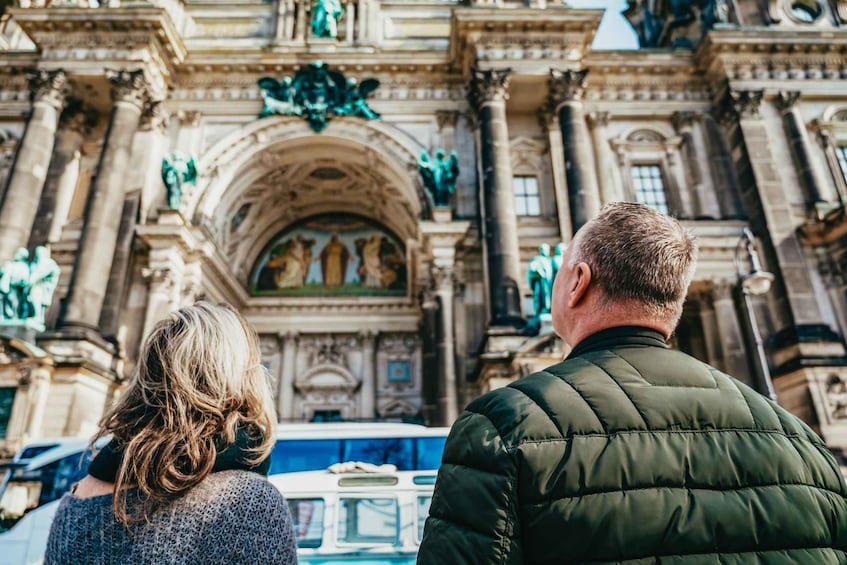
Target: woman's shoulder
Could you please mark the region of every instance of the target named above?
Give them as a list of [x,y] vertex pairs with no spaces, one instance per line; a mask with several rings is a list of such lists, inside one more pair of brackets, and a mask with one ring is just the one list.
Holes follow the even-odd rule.
[[216,499],[227,499],[228,502],[247,506],[258,503],[264,505],[281,505],[285,503],[283,495],[264,476],[254,472],[242,470],[228,470],[210,474],[187,494],[187,498],[205,500],[206,502]]

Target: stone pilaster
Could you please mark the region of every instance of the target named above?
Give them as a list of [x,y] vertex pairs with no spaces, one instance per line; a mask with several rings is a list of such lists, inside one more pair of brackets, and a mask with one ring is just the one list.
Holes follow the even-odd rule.
[[546,132],[547,136],[555,197],[560,238],[564,241],[568,241],[573,232],[568,201],[568,191],[564,161],[558,157],[564,152],[562,136],[557,113],[543,106],[538,113],[539,124],[542,130]]
[[721,218],[721,212],[708,161],[708,151],[705,145],[705,140],[702,125],[702,117],[700,113],[691,111],[677,111],[672,116],[672,122],[676,131],[682,139],[682,146],[683,164],[685,168],[696,205],[694,212],[695,217]]
[[371,419],[376,416],[376,381],[377,377],[375,369],[375,365],[376,333],[372,331],[364,331],[359,334],[361,341],[362,366],[361,367],[361,386],[359,392],[359,418]]
[[45,245],[59,241],[64,226],[67,221],[79,179],[83,144],[86,138],[97,124],[98,116],[96,111],[86,106],[77,99],[71,98],[62,114],[47,178],[30,237],[29,246]]
[[601,204],[624,200],[623,193],[623,183],[620,170],[616,163],[609,142],[607,127],[609,120],[609,112],[590,112],[586,117],[591,131],[596,159]]
[[509,137],[505,103],[508,97],[509,70],[474,70],[469,102],[477,117],[479,125],[479,147],[482,170],[483,209],[481,215],[483,222],[482,228],[487,256],[491,325],[520,327],[524,324],[521,312],[519,282],[521,274],[514,196]]
[[441,138],[441,146],[445,151],[449,152],[455,149],[456,145],[456,129],[459,113],[451,110],[440,110],[436,112],[436,118]]
[[46,178],[55,141],[55,135],[66,96],[67,80],[65,72],[59,71],[38,71],[29,75],[29,86],[32,93],[32,111],[8,182],[0,211],[0,260],[10,260],[17,248],[27,246]]
[[720,368],[729,374],[751,386],[757,388],[755,381],[751,375],[745,345],[745,341],[739,321],[739,317],[734,298],[737,281],[716,281],[712,291],[712,302],[723,361]]
[[741,91],[728,89],[718,109],[718,117],[727,132],[746,208],[750,217],[750,227],[763,244],[760,250],[764,252],[765,266],[777,275],[774,286],[776,326],[791,330],[797,326],[821,326],[824,322],[804,256],[804,252],[796,230],[798,221],[779,175],[778,157],[773,154],[768,130],[759,113],[763,91]]
[[31,381],[29,388],[29,409],[27,417],[26,430],[26,438],[29,441],[42,437],[43,424],[50,390],[51,378],[51,371],[45,367],[38,367],[32,370]]
[[89,193],[86,216],[80,243],[80,249],[72,276],[67,299],[61,321],[61,327],[77,326],[92,329],[97,328],[103,306],[117,242],[125,196],[125,184],[133,139],[138,128],[142,110],[149,100],[148,84],[141,70],[108,72],[107,76],[111,82],[113,106],[107,135],[98,166],[98,171]]
[[289,421],[294,419],[294,405],[295,391],[294,386],[296,375],[296,359],[298,346],[299,336],[298,332],[290,331],[280,335],[283,343],[282,354],[282,368],[277,397],[277,408],[280,421]]
[[815,163],[810,140],[802,115],[797,105],[800,95],[800,91],[780,91],[777,96],[776,103],[781,112],[783,123],[798,175],[805,190],[805,198],[810,211],[817,203],[832,199],[823,197],[828,191],[828,185]]
[[455,361],[455,337],[453,323],[453,309],[454,289],[453,268],[444,266],[433,266],[432,273],[435,294],[440,305],[439,327],[441,339],[437,345],[439,360],[439,411],[443,425],[451,425],[458,416],[458,402]]
[[548,84],[549,88],[548,105],[549,109],[557,113],[562,134],[562,140],[572,228],[575,232],[599,212],[600,198],[591,148],[592,141],[588,131],[581,99],[583,92],[587,71],[561,71],[551,70],[551,76]]

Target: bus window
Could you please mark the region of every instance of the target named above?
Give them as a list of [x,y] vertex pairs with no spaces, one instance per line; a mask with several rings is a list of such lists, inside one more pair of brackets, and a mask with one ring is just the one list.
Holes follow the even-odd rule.
[[414,470],[414,440],[420,438],[364,438],[362,439],[346,439],[342,461],[359,461],[376,465],[387,464],[394,464],[398,470]]
[[426,519],[427,519],[432,497],[431,495],[417,496],[417,508],[416,517],[417,535],[416,540],[419,545],[422,541],[425,523]]
[[321,546],[322,540],[325,503],[323,499],[317,498],[307,499],[287,499],[292,518],[298,548],[317,548]]
[[398,535],[398,504],[396,498],[347,498],[341,497],[339,503],[337,529],[338,543],[367,545],[374,544],[396,544]]
[[416,438],[416,458],[413,470],[436,470],[440,468],[444,447],[447,439],[444,435],[440,437],[424,437]]
[[286,439],[277,441],[271,455],[271,463],[270,474],[275,474],[323,469],[341,461],[342,450],[341,445],[341,440],[335,439]]

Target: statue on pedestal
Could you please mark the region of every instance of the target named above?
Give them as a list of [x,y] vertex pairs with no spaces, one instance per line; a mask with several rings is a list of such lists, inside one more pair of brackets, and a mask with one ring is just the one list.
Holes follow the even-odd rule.
[[21,321],[31,317],[31,306],[28,299],[29,289],[30,269],[28,261],[29,253],[26,248],[20,248],[16,250],[13,260],[4,263],[0,269],[0,300],[2,300],[2,317],[0,317],[3,321]]
[[536,318],[544,314],[550,314],[552,301],[552,288],[554,276],[553,270],[554,266],[553,260],[550,256],[550,248],[549,244],[543,244],[539,246],[539,253],[530,260],[528,267],[528,283],[533,295],[533,300]]
[[335,39],[338,35],[338,21],[344,13],[344,9],[339,0],[318,0],[312,7],[312,16],[311,25],[313,34],[317,37],[322,38],[330,38]]
[[175,210],[179,210],[181,206],[182,196],[182,184],[195,184],[197,177],[197,173],[195,161],[193,157],[188,157],[180,152],[174,151],[170,160],[165,156],[162,161],[162,178],[167,191],[167,203],[168,207]]
[[458,157],[455,151],[451,151],[449,159],[443,149],[435,150],[434,160],[426,150],[422,151],[418,163],[418,169],[424,185],[432,196],[435,206],[449,206],[449,197],[455,190],[455,186],[459,173],[459,166]]
[[59,266],[50,256],[49,250],[42,245],[35,248],[34,259],[29,263],[29,251],[20,247],[16,252],[13,260],[5,262],[0,269],[0,326],[26,326],[44,330],[46,310],[52,302],[53,294],[58,283],[60,272]]

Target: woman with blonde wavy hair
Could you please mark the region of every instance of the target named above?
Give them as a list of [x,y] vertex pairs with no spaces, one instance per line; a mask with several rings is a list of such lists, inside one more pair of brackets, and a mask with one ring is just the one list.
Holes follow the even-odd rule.
[[111,440],[93,461],[88,474],[60,504],[50,532],[45,563],[222,563],[265,563],[296,564],[296,547],[289,509],[283,497],[264,477],[273,441],[274,408],[267,376],[261,361],[257,337],[237,311],[228,306],[201,302],[175,312],[156,326],[142,348],[137,369],[123,394],[105,415],[93,443],[110,435]]

